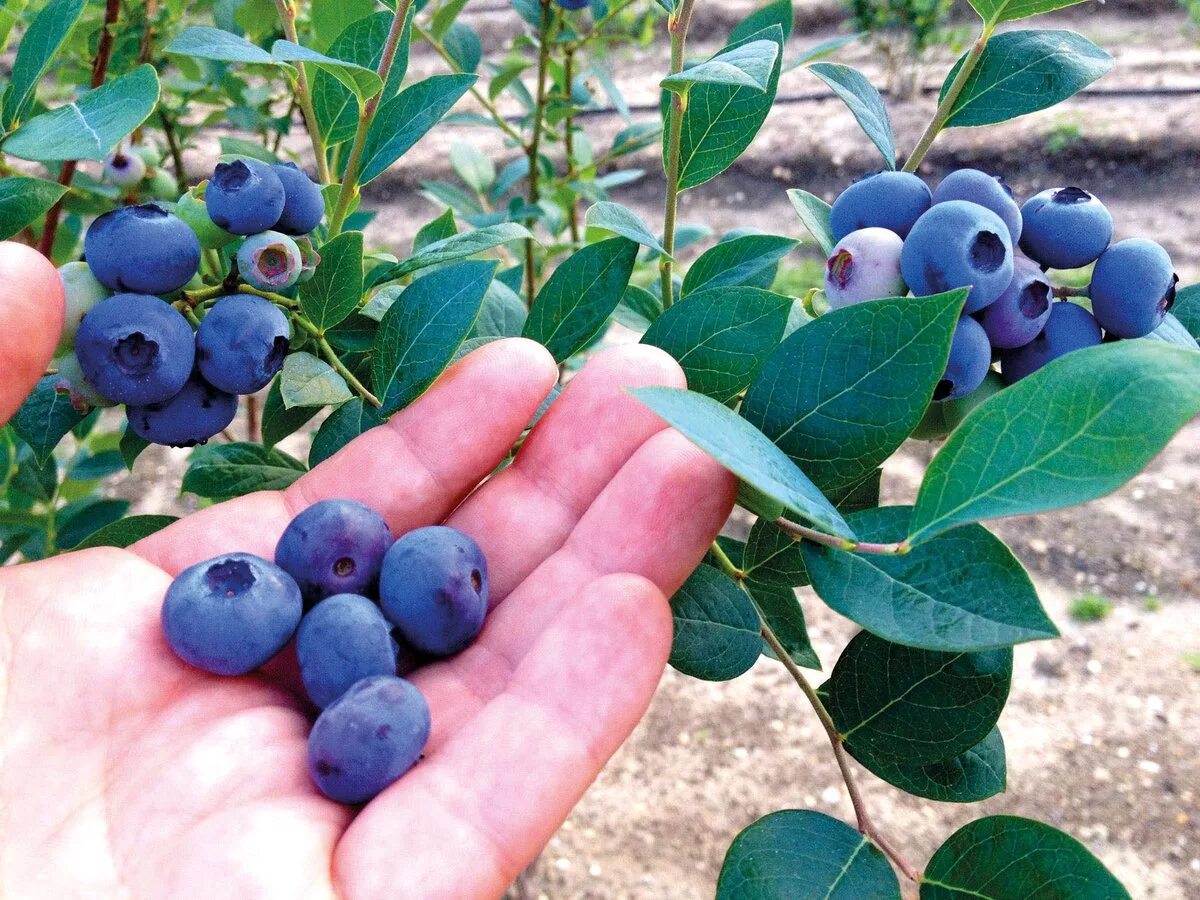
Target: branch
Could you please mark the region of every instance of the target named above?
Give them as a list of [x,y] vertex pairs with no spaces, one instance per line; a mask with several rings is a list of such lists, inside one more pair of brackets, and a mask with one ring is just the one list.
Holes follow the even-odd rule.
[[780,517],[773,522],[796,540],[807,540],[814,543],[848,552],[876,555],[899,556],[909,553],[913,547],[906,541],[886,544],[854,541],[833,536]]
[[[314,152],[319,179],[323,185],[331,182],[325,145],[321,137],[313,105],[311,90],[303,63],[296,63],[297,74],[295,94],[305,120]],[[295,44],[300,44],[295,26],[296,10],[291,0],[274,0],[286,39]]]
[[[546,105],[546,85],[550,52],[551,0],[541,0],[541,13],[539,31],[539,51],[535,105],[532,136],[527,151],[529,166],[528,206],[534,208],[540,199],[540,168],[538,162]],[[535,242],[532,238],[525,241],[525,276],[528,306],[532,306],[537,292],[537,284],[535,260]],[[531,228],[536,224],[536,220],[528,220]]]

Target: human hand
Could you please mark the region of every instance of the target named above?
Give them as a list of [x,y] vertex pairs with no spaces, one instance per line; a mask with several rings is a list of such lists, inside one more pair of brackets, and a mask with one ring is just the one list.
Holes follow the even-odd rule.
[[51,263],[34,249],[16,242],[0,241],[0,373],[0,425],[8,421],[43,374],[53,355],[63,327],[64,309],[64,292],[58,273]]
[[[671,647],[671,617],[666,601],[699,561],[733,505],[734,481],[729,475],[625,392],[625,386],[684,383],[681,371],[664,353],[640,345],[601,353],[574,379],[524,443],[513,465],[474,490],[504,457],[554,383],[557,369],[543,347],[514,339],[487,345],[458,364],[419,400],[283,491],[253,494],[195,513],[127,550],[94,549],[0,571],[0,894],[7,898],[294,898],[496,897],[536,855],[645,711]],[[187,667],[172,654],[160,632],[159,609],[171,577],[187,566],[227,551],[249,551],[271,558],[278,534],[299,509],[328,496],[358,498],[383,512],[395,534],[443,519],[476,539],[488,555],[493,609],[476,644],[411,676],[430,701],[434,730],[421,763],[359,811],[327,801],[312,786],[305,767],[308,715],[281,665],[251,676],[221,679]]]

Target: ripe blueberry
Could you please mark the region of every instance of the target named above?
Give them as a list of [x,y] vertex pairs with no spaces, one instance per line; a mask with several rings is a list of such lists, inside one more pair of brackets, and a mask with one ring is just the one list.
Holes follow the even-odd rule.
[[312,604],[328,596],[345,593],[372,595],[377,585],[381,563],[392,542],[391,532],[382,516],[363,503],[346,499],[333,499],[318,502],[295,517],[281,536],[275,552],[275,562],[294,577],[300,587],[307,604]]
[[1073,351],[1100,344],[1102,339],[1101,328],[1091,313],[1079,305],[1068,302],[1057,302],[1052,305],[1051,313],[1041,334],[1027,345],[1011,350],[1002,351],[1000,356],[1001,372],[1007,384],[1011,384],[1041,368],[1056,359]]
[[176,447],[191,447],[203,443],[229,426],[237,412],[238,401],[236,396],[213,387],[196,370],[178,393],[164,401],[142,405],[128,404],[126,411],[130,428],[135,434],[152,443]]
[[1089,292],[1094,316],[1105,331],[1120,338],[1135,338],[1145,336],[1156,329],[1174,304],[1178,279],[1171,258],[1159,244],[1146,239],[1128,239],[1111,245],[1099,259],[1094,270]]
[[1021,236],[1023,228],[1021,211],[1010,188],[1000,176],[992,176],[978,169],[958,169],[947,175],[934,191],[932,196],[934,205],[956,199],[972,202],[992,211],[1002,219],[1009,230],[1011,242],[1015,247]]
[[88,228],[84,242],[85,257],[96,278],[110,290],[145,294],[163,295],[181,288],[197,273],[201,248],[195,233],[178,217],[153,204],[119,208],[101,215]]
[[282,183],[285,193],[285,206],[274,229],[289,235],[304,235],[316,228],[324,216],[325,208],[320,186],[315,183],[293,163],[276,163],[271,167]]
[[84,316],[76,337],[75,346],[80,365],[88,381],[104,396],[119,403],[136,404],[158,403],[169,399],[180,391],[192,371],[195,349],[194,335],[185,318],[166,302],[154,296],[120,293],[103,300]]
[[73,348],[76,334],[84,315],[101,301],[109,296],[109,291],[95,278],[87,264],[83,262],[68,262],[58,269],[63,284],[65,297],[65,317],[58,352],[64,352]]
[[286,316],[278,307],[263,298],[251,295],[237,294],[220,297],[202,320],[196,334],[196,363],[203,377],[215,387],[232,394],[252,394],[264,388],[281,368],[289,348],[290,325]]
[[1053,287],[1037,265],[1026,259],[1018,258],[1015,262],[1012,280],[1000,297],[981,312],[979,319],[993,346],[998,349],[1010,349],[1023,346],[1037,337],[1049,318],[1053,299]]
[[1076,186],[1043,191],[1026,202],[1022,208],[1024,227],[1019,246],[1031,259],[1048,268],[1067,269],[1085,266],[1099,258],[1111,241],[1113,233],[1113,220],[1108,210],[1096,197]]
[[252,671],[267,662],[288,643],[300,621],[302,606],[299,589],[287,574],[267,561],[251,554],[233,553],[198,564],[184,570],[168,588],[162,610],[162,625],[167,641],[178,656],[191,665],[220,675],[239,675]]
[[79,364],[76,354],[72,350],[56,360],[57,371],[54,383],[55,391],[68,394],[73,408],[84,415],[92,409],[111,407],[117,404],[99,393],[87,380]]
[[893,231],[903,238],[907,236],[916,221],[931,207],[931,191],[917,175],[902,172],[886,171],[867,176],[854,183],[841,193],[832,206],[830,223],[834,238],[839,241],[851,232],[870,227],[881,227]]
[[398,646],[391,636],[391,627],[374,602],[360,595],[340,594],[325,598],[305,615],[297,632],[296,649],[305,690],[315,705],[326,708],[356,682],[372,675],[396,675]]
[[300,251],[291,237],[275,231],[266,231],[246,238],[238,249],[237,256],[239,274],[248,284],[261,290],[277,291],[289,288],[297,282],[301,274],[303,263]]
[[969,316],[963,316],[959,321],[953,337],[946,369],[934,392],[933,400],[948,401],[960,399],[975,391],[982,383],[991,365],[992,350],[985,331],[979,323]]
[[487,563],[482,551],[470,537],[455,529],[443,526],[430,526],[409,532],[397,540],[384,557],[380,578],[379,597],[384,614],[396,625],[401,635],[416,649],[433,656],[448,656],[460,651],[473,641],[481,629],[487,611],[488,583]]
[[578,10],[586,8],[591,5],[591,0],[557,0],[558,5],[562,8],[568,10]]
[[831,307],[837,309],[868,300],[906,296],[907,290],[900,272],[900,263],[903,241],[896,233],[883,228],[874,227],[852,232],[838,242],[826,263],[825,292]]
[[141,156],[131,152],[114,151],[109,153],[104,160],[103,171],[103,181],[121,187],[127,188],[136,185],[146,176],[147,165]]
[[1011,282],[1013,271],[1013,254],[1007,228],[996,214],[976,204],[958,199],[938,204],[920,218],[905,241],[901,261],[901,270],[905,281],[916,296],[926,296],[958,288],[971,287],[964,312],[973,313],[992,303]]
[[174,212],[195,232],[202,247],[206,249],[220,249],[235,240],[237,236],[217,226],[210,218],[204,198],[197,194],[195,188],[179,198]]
[[252,159],[238,159],[228,163],[219,163],[207,185],[204,199],[211,219],[220,228],[238,235],[256,234],[274,227],[283,213],[286,197],[283,185],[275,171],[268,164]]
[[308,737],[308,759],[310,774],[317,787],[326,796],[341,803],[361,803],[371,799],[407,772],[420,758],[429,737],[431,724],[429,707],[424,695],[409,682],[394,676],[375,676],[360,680],[319,715]]

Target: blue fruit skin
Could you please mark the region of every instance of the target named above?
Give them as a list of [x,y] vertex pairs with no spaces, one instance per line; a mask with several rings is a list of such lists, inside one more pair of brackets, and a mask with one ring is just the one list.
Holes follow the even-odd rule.
[[76,333],[75,350],[87,381],[104,396],[118,403],[141,404],[165,401],[178,393],[186,382],[193,367],[195,345],[193,332],[183,315],[156,296],[121,293],[103,300],[85,314]]
[[930,190],[920,178],[908,173],[887,171],[868,176],[854,183],[841,193],[832,206],[830,222],[835,241],[839,241],[849,233],[869,227],[882,227],[897,233],[903,238],[907,237],[915,222],[930,208],[932,201]]
[[1016,246],[1022,234],[1023,224],[1021,210],[1012,193],[1001,177],[991,175],[976,169],[960,169],[948,174],[933,192],[932,197],[934,205],[952,200],[963,200],[982,206],[998,215],[1009,229],[1011,243]]
[[201,248],[195,233],[180,218],[154,205],[147,204],[120,208],[101,215],[89,227],[84,240],[85,259],[98,281],[113,291],[159,295],[168,294],[183,287],[197,273]]
[[555,0],[561,8],[569,10],[579,10],[590,6],[592,0]]
[[360,595],[340,594],[324,599],[304,616],[296,636],[296,649],[303,682],[308,695],[316,706],[327,707],[355,683],[368,676],[397,674],[397,646],[391,635],[391,627],[374,602]]
[[1034,261],[1049,268],[1068,269],[1086,266],[1099,258],[1111,241],[1113,233],[1112,215],[1097,198],[1080,188],[1068,187],[1043,191],[1026,202],[1022,208],[1024,227],[1019,247]]
[[1085,308],[1069,302],[1057,302],[1052,305],[1051,313],[1041,334],[1031,343],[1013,350],[1002,351],[1000,359],[1001,371],[1005,381],[1010,385],[1069,352],[1100,344],[1102,340],[1101,328],[1093,316]]
[[299,589],[287,574],[269,562],[251,554],[233,552],[184,569],[168,588],[161,613],[162,626],[168,643],[179,657],[194,666],[219,675],[240,675],[252,671],[267,662],[288,643],[300,622],[302,604]]
[[409,682],[394,676],[375,676],[360,680],[323,711],[314,724],[308,739],[308,764],[313,782],[324,795],[335,801],[350,804],[366,802],[397,780],[419,760],[429,737],[431,725],[428,703],[422,693]]
[[1171,258],[1159,244],[1146,239],[1129,239],[1111,245],[1097,262],[1089,291],[1095,318],[1106,332],[1121,338],[1136,338],[1145,336],[1162,324],[1166,314],[1174,304],[1178,279]]
[[959,200],[953,200],[936,205],[918,221],[905,241],[901,259],[901,273],[915,296],[926,296],[962,287],[971,287],[964,312],[974,313],[994,302],[1011,282],[1015,260],[1007,227],[997,214],[976,204]]
[[126,410],[130,429],[137,435],[154,444],[176,447],[191,447],[203,443],[229,426],[237,413],[238,399],[234,395],[217,389],[205,381],[198,371],[193,373],[181,390],[169,399],[156,403],[141,405],[128,404]]
[[286,315],[274,304],[258,296],[239,294],[220,297],[202,321],[196,333],[196,363],[201,373],[211,385],[229,393],[243,395],[255,393],[267,385],[282,366],[290,345],[290,326]]
[[302,235],[307,234],[317,227],[323,218],[325,210],[324,200],[319,186],[315,183],[292,162],[275,164],[270,166],[282,183],[285,193],[285,202],[283,211],[275,226],[275,230],[291,235]]
[[1015,261],[1013,278],[1001,296],[979,314],[979,320],[994,347],[998,349],[1012,349],[1030,343],[1041,332],[1050,316],[1053,297],[1053,287],[1037,265],[1026,259],[1019,258]]
[[319,502],[301,512],[286,528],[276,548],[275,562],[296,579],[307,604],[311,605],[328,596],[346,593],[369,595],[374,594],[382,561],[392,542],[392,535],[382,516],[364,504],[348,499],[333,499]]
[[487,612],[488,584],[487,562],[480,548],[471,538],[455,529],[443,526],[431,526],[409,532],[396,541],[384,558],[380,579],[380,602],[384,613],[396,626],[400,634],[416,649],[433,656],[448,656],[463,650],[478,635]]
[[946,370],[934,393],[934,400],[945,401],[957,400],[974,392],[983,382],[991,366],[992,349],[986,333],[979,323],[968,316],[963,316],[959,321],[953,337]]
[[228,163],[219,163],[207,185],[204,199],[209,216],[215,225],[233,234],[242,235],[254,234],[274,228],[284,210],[286,197],[284,187],[277,173],[267,164],[251,159],[241,159]]

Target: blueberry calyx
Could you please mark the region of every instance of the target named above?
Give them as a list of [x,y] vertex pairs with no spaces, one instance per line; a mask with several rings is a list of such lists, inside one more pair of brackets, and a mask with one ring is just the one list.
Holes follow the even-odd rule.
[[205,574],[206,581],[213,593],[221,593],[230,598],[238,596],[251,588],[255,582],[255,577],[249,565],[244,560],[226,559],[211,565]]
[[1083,189],[1073,186],[1068,186],[1057,191],[1053,194],[1052,201],[1057,204],[1067,205],[1071,205],[1089,202],[1093,199],[1093,195]]
[[980,231],[975,237],[970,250],[972,265],[981,272],[990,273],[999,269],[1003,264],[1007,256],[1007,251],[1002,240],[997,234],[987,231]]
[[827,272],[840,288],[845,288],[850,280],[854,264],[853,259],[853,254],[844,249],[839,251],[827,261]]
[[133,376],[152,371],[158,361],[159,347],[157,342],[149,339],[141,332],[135,331],[117,341],[114,356],[118,366],[124,374]]
[[1038,280],[1029,284],[1022,290],[1019,302],[1019,307],[1021,314],[1030,319],[1037,319],[1045,313],[1050,304],[1050,287],[1045,283]]

